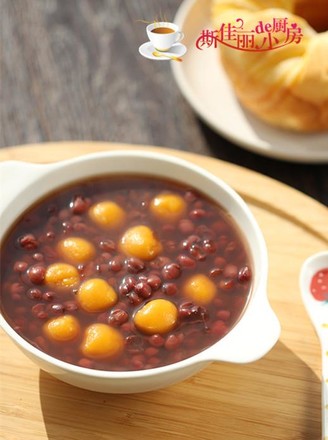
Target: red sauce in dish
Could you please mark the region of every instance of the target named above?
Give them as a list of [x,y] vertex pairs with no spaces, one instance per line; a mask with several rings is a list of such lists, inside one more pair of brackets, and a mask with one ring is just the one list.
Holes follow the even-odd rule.
[[238,321],[247,303],[252,283],[252,266],[244,238],[229,214],[216,203],[195,190],[172,181],[147,177],[117,176],[100,178],[76,183],[47,196],[24,213],[5,237],[1,249],[1,311],[7,321],[23,338],[50,355],[79,366],[103,370],[123,371],[154,368],[185,359],[205,349],[226,335]]
[[328,301],[328,268],[323,268],[316,272],[314,276],[313,276],[311,280],[310,289],[311,293],[316,300],[321,301]]

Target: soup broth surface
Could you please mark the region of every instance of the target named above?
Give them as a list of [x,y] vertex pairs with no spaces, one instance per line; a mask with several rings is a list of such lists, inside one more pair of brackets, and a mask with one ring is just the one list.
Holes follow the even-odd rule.
[[207,348],[225,336],[239,319],[247,303],[252,283],[252,263],[242,235],[226,211],[216,203],[194,189],[172,181],[145,176],[105,176],[76,183],[56,191],[38,202],[22,215],[4,239],[1,249],[1,311],[7,321],[22,337],[41,350],[61,360],[84,367],[103,370],[122,371],[154,368],[185,359]]

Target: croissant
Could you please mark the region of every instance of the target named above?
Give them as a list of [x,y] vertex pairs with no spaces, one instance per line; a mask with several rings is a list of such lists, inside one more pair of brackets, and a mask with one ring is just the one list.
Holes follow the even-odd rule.
[[[242,19],[243,29],[255,29],[280,18],[285,19],[288,24],[300,30],[298,39],[284,45],[279,45],[281,38],[272,38],[271,47],[266,50],[242,50],[219,43],[221,61],[241,104],[260,119],[274,126],[299,132],[316,132],[328,130],[328,31],[318,32],[328,28],[328,13],[327,0],[230,0],[212,0],[211,14],[213,23],[217,30],[222,29],[222,25],[231,24],[239,27]],[[253,48],[261,48],[269,34],[254,32]],[[276,37],[283,36],[278,33]]]

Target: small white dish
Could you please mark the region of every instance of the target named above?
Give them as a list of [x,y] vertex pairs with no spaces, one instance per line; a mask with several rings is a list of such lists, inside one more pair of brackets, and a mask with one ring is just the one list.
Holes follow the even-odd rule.
[[[139,48],[139,53],[146,58],[153,60],[162,60],[169,61],[171,60],[167,57],[163,56],[164,57],[157,57],[152,54],[156,50],[150,41],[143,43]],[[187,49],[183,44],[179,43],[175,43],[170,49],[171,50],[167,52],[163,52],[163,54],[176,56],[181,57],[186,53]]]
[[324,294],[319,296],[320,299],[316,299],[311,292],[311,282],[314,276],[320,271],[328,268],[328,251],[324,251],[315,254],[305,260],[302,266],[299,279],[302,298],[305,307],[307,311],[321,343],[322,355],[322,436],[323,440],[327,439],[328,433],[328,300],[324,299],[328,297]]
[[273,158],[295,162],[312,163],[328,163],[328,133],[303,134],[279,129],[262,122],[241,106],[233,90],[229,80],[220,62],[218,48],[210,47],[203,50],[197,50],[195,43],[203,30],[213,29],[210,16],[211,0],[184,0],[181,4],[174,19],[174,21],[185,34],[184,42],[189,49],[183,63],[172,63],[172,70],[179,89],[194,110],[211,128],[236,145],[253,152]]

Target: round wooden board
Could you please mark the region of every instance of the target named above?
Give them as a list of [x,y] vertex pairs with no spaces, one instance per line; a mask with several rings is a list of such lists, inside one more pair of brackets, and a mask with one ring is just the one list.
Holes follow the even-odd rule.
[[270,301],[282,325],[281,339],[269,354],[255,363],[244,365],[214,363],[192,378],[163,390],[135,395],[109,395],[82,390],[63,383],[42,372],[19,351],[1,330],[0,336],[1,354],[1,425],[5,440],[77,439],[82,440],[122,439],[126,440],[142,438],[146,440],[160,439],[237,440],[315,440],[320,438],[321,420],[320,347],[314,331],[302,304],[298,283],[300,267],[305,258],[328,247],[328,209],[306,196],[280,183],[240,167],[211,158],[164,148],[92,142],[62,142],[8,148],[0,150],[0,160],[19,160],[42,163],[60,160],[91,152],[118,149],[151,149],[182,157],[204,167],[230,184],[248,203],[263,231],[268,247],[270,266],[268,289]]

